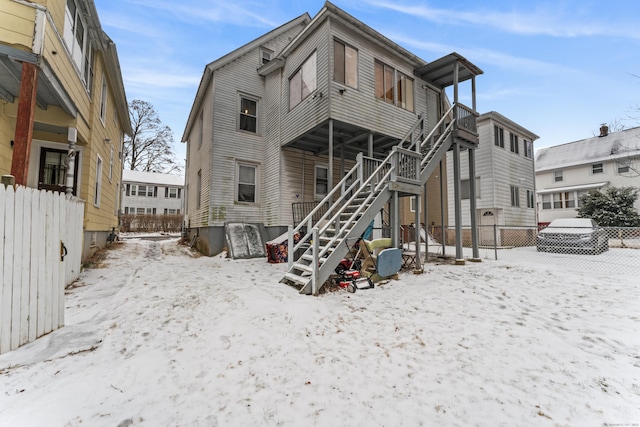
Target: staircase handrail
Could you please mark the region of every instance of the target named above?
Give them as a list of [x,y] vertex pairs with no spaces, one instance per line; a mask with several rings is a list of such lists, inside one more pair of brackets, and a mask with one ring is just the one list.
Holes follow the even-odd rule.
[[[344,210],[359,194],[379,173],[383,171],[385,165],[389,163],[395,152],[391,152],[384,160],[370,159],[381,163],[371,174],[364,183],[360,174],[338,200],[333,204],[327,210],[316,222],[317,223],[328,220],[326,224],[319,230],[319,234],[323,235],[326,230],[337,220]],[[293,252],[290,248],[288,253],[294,253],[311,238],[311,230],[313,226],[313,214],[320,208],[316,208],[297,226],[289,236],[289,244],[293,243],[293,235],[301,230],[303,225],[307,226],[307,233],[299,239],[298,243],[293,245]],[[359,154],[356,164],[343,178],[334,188],[319,204],[320,206],[332,200],[334,194],[341,188],[348,178],[358,171],[361,167],[365,157]],[[378,190],[383,182],[385,183],[390,175],[393,165],[389,169],[389,170],[380,180],[374,191]],[[349,219],[352,220],[354,216],[358,214],[362,208],[372,197],[372,193],[370,193],[365,200]],[[334,238],[326,245],[321,254],[325,254],[331,244],[335,242],[340,234],[336,231]],[[345,197],[343,196],[352,192],[351,197],[344,203]],[[340,208],[334,215],[333,212],[338,205]],[[362,183],[355,188],[358,183]]]
[[[420,113],[417,120],[401,141],[396,145],[400,147],[400,148],[404,148],[403,146],[404,144],[413,133],[420,124],[424,121],[424,117]],[[407,149],[411,149],[415,144],[415,143],[413,140]]]
[[431,154],[439,148],[440,142],[444,140],[448,135],[454,125],[454,120],[447,125],[444,131],[429,150],[424,156],[421,161],[421,170],[428,165],[431,158]]
[[[343,189],[349,177],[351,177],[357,173],[359,166],[358,162],[318,204],[293,230],[290,237],[301,230],[304,225],[308,229],[307,233],[301,237],[298,243],[294,245],[293,249],[289,248],[289,253],[293,253],[309,240],[311,235],[311,230],[313,226],[313,217],[325,203],[329,203],[333,198],[335,194],[339,189]],[[347,194],[355,189],[353,188],[357,183],[359,179],[357,177],[353,179],[352,184],[345,190],[343,194]],[[328,212],[333,208],[330,206],[325,213],[315,222],[318,223],[324,220]],[[342,197],[336,202],[338,202],[344,197]]]
[[331,224],[340,223],[340,216],[344,211],[359,194],[362,189],[367,187],[377,175],[384,170],[383,166],[390,163],[391,167],[382,177],[372,191],[368,193],[364,201],[360,203],[358,207],[349,217],[339,229],[335,231],[334,235],[319,253],[319,257],[324,256],[333,245],[341,236],[347,228],[368,204],[371,199],[376,196],[378,191],[388,183],[395,167],[391,160],[396,153],[392,152],[387,157],[360,187],[358,191],[353,194],[346,203],[342,204],[340,208],[320,230],[320,235],[324,234]]
[[[433,136],[435,133],[445,121],[448,117],[450,113],[454,110],[455,106],[455,104],[453,104],[442,116],[440,119],[432,129],[422,141],[421,144],[421,150]],[[446,133],[446,129],[443,133],[444,134]]]

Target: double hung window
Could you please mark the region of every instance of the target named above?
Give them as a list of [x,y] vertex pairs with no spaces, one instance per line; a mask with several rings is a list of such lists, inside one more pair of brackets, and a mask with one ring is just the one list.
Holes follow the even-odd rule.
[[406,75],[381,62],[376,61],[374,65],[375,83],[375,96],[380,99],[410,111],[414,111],[414,81]]
[[353,88],[357,88],[358,78],[358,50],[336,40],[334,43],[334,80],[337,82]]
[[314,52],[291,77],[289,81],[289,106],[290,110],[299,104],[309,96],[317,88],[316,65],[316,52]]

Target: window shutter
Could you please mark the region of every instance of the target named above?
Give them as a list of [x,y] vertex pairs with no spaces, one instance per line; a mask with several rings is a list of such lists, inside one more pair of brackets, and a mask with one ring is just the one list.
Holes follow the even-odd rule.
[[154,216],[156,213],[156,208],[153,208],[152,212]]
[[130,196],[130,184],[126,184],[126,196]]
[[165,187],[165,196],[163,197],[168,198],[169,194],[169,188],[167,187]]
[[182,189],[178,188],[177,198],[180,199],[181,197],[181,190]]

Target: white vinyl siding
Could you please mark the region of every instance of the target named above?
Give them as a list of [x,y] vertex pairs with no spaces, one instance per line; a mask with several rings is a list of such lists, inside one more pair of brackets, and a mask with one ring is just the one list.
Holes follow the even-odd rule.
[[[508,149],[499,149],[500,143],[504,141],[504,132],[517,134],[523,139],[533,139],[530,135],[521,129],[515,130],[512,123],[497,119],[490,113],[481,116],[478,122],[478,130],[480,143],[475,152],[475,171],[478,182],[476,187],[477,195],[476,201],[477,215],[481,215],[482,211],[490,210],[494,212],[496,224],[500,225],[521,226],[536,226],[536,209],[522,209],[528,203],[520,199],[520,195],[524,197],[526,189],[534,189],[534,162],[522,156],[516,156]],[[450,224],[454,224],[454,214],[453,203],[454,197],[452,152],[448,152],[447,157],[447,187],[449,204],[448,219]],[[462,187],[463,195],[467,198],[468,182],[469,173],[468,160],[468,153],[465,149],[461,154],[460,170]],[[462,224],[470,224],[470,199],[462,199]],[[518,187],[518,194],[519,206],[512,206],[511,187]]]

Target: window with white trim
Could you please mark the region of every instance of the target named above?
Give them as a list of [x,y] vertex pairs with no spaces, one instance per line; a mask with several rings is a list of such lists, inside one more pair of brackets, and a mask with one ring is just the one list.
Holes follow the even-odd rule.
[[511,198],[511,206],[515,207],[519,207],[520,206],[519,193],[519,187],[515,186],[511,186],[510,188]]
[[357,88],[358,80],[358,51],[354,48],[334,39],[334,80],[337,82],[353,88]]
[[542,197],[542,210],[559,209],[574,209],[582,206],[581,197],[588,194],[589,190],[576,190],[572,191],[568,191],[543,194]]
[[153,186],[141,185],[137,185],[133,184],[135,185],[131,185],[131,190],[130,192],[131,196],[148,197],[157,197],[157,187]]
[[[461,194],[461,199],[470,199],[470,179],[462,179],[460,188]],[[480,182],[480,178],[476,176],[475,185],[475,195],[476,199],[481,198],[480,193],[480,189],[481,187]]]
[[257,125],[258,103],[257,99],[241,95],[240,98],[240,102],[239,121],[238,126],[239,130],[247,131],[248,132],[257,133]]
[[504,148],[504,129],[496,125],[494,125],[494,145]]
[[113,173],[114,152],[114,149],[112,145],[110,148],[110,155],[109,174],[109,179],[110,183],[112,181]]
[[583,202],[582,201],[583,197],[588,195],[589,194],[589,190],[579,190],[576,195],[577,205],[578,207],[582,207],[583,206]]
[[239,162],[237,164],[237,195],[236,199],[238,202],[257,203],[257,165]]
[[375,97],[410,111],[414,111],[414,80],[394,68],[376,60],[374,64],[375,86]]
[[591,167],[592,173],[592,174],[596,174],[603,173],[604,171],[603,163],[599,163],[595,164],[592,164],[592,169]]
[[321,199],[325,197],[328,193],[329,182],[328,179],[328,167],[324,165],[315,165],[314,188],[314,197],[317,199]]
[[535,206],[535,195],[534,191],[530,190],[526,190],[527,204],[527,208],[534,208]]
[[201,206],[202,194],[202,171],[201,169],[197,172],[196,193],[196,207],[198,210]]
[[519,152],[519,140],[518,136],[512,133],[510,133],[510,151],[516,154],[520,153]]
[[524,157],[527,158],[532,159],[533,157],[533,142],[531,141],[524,140]]
[[554,171],[554,182],[562,182],[564,179],[562,170],[557,170],[559,171]]
[[417,206],[417,196],[414,196],[410,197],[410,212],[416,212]]
[[271,61],[273,53],[273,52],[265,48],[261,48],[260,51],[260,62],[261,64],[265,64]]
[[99,155],[97,155],[96,173],[95,180],[96,180],[94,196],[94,206],[99,208],[100,206],[101,191],[102,183],[102,179],[103,161]]
[[181,189],[174,187],[165,187],[165,198],[175,198],[179,199],[181,196]]
[[296,72],[291,77],[289,80],[289,109],[291,110],[307,98],[310,94],[316,90],[317,86],[316,66],[317,60],[316,52],[313,52]]
[[628,163],[618,162],[617,163],[617,173],[620,174],[626,174],[630,172],[630,166]]
[[67,0],[65,10],[63,36],[64,42],[71,56],[73,61],[80,73],[83,83],[88,91],[91,91],[93,76],[92,61],[93,63],[93,49],[89,38],[88,27],[84,21],[82,13],[78,7],[75,0]]
[[100,119],[104,126],[106,113],[107,103],[107,85],[105,76],[103,74],[102,83],[101,95],[100,104]]

